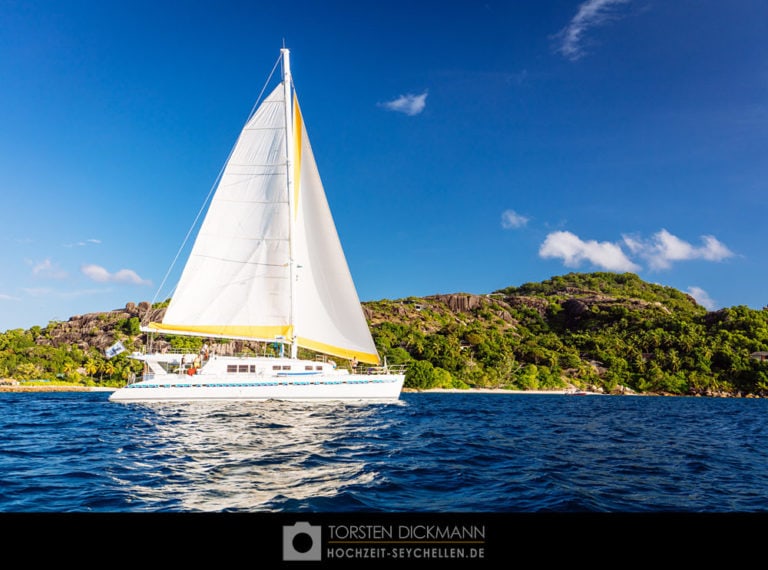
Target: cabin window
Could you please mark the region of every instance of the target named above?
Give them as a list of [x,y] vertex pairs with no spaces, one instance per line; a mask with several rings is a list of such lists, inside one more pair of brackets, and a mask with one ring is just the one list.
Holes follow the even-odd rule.
[[227,365],[227,373],[236,373],[237,371],[237,365]]
[[273,365],[272,368],[274,370],[279,370],[282,368],[278,365]]
[[322,366],[318,365],[319,366],[315,366],[316,371],[317,370],[321,370],[323,369]]
[[306,367],[305,365],[305,370],[309,370],[309,371],[313,370],[313,367],[311,365],[307,365]]
[[247,373],[249,368],[248,365],[239,365],[239,369],[238,371],[242,373]]
[[291,370],[291,366],[289,365],[283,365],[282,368],[282,370]]
[[256,371],[256,366],[254,365],[250,365],[250,371],[251,373],[255,373]]

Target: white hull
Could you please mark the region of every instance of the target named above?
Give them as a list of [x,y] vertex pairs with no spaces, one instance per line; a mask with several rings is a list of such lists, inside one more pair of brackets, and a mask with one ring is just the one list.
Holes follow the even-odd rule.
[[[246,400],[261,401],[270,400],[317,401],[357,400],[374,401],[394,401],[399,399],[404,380],[403,372],[393,373],[382,367],[371,368],[365,373],[350,373],[344,369],[339,370],[331,363],[264,357],[213,357],[191,375],[181,362],[181,355],[134,355],[134,357],[145,361],[150,369],[156,371],[145,375],[142,381],[133,383],[112,393],[109,400],[119,402],[199,401]],[[176,371],[167,373],[166,368]]]
[[388,380],[378,379],[372,382],[351,383],[349,379],[341,382],[326,378],[312,384],[291,383],[282,385],[254,382],[225,387],[212,384],[184,384],[180,383],[168,384],[160,384],[152,381],[137,383],[113,392],[109,399],[118,402],[189,401],[251,400],[255,401],[274,400],[317,401],[324,400],[329,401],[348,400],[385,401],[398,400],[401,392],[403,377],[392,376]]

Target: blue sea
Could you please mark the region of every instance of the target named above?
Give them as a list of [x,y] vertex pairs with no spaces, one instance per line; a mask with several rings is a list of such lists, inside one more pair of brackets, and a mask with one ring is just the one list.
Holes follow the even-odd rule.
[[131,404],[109,403],[107,392],[0,393],[0,512],[219,513],[227,512],[338,513],[362,512],[603,513],[768,513],[768,400],[710,398],[463,393],[404,393],[397,404],[370,404],[262,402]]
[[405,393],[397,404],[371,404],[259,402],[138,404],[111,403],[107,392],[0,393],[0,534],[7,546],[43,537],[45,546],[34,554],[71,555],[78,564],[84,551],[71,545],[93,538],[112,541],[124,563],[130,555],[143,562],[147,546],[177,565],[183,555],[199,565],[203,555],[222,564],[228,557],[267,568],[309,564],[358,568],[373,561],[424,568],[438,562],[475,569],[484,564],[507,567],[525,551],[551,563],[559,556],[568,564],[583,554],[591,564],[601,559],[614,566],[613,549],[585,549],[585,544],[633,545],[632,560],[654,563],[662,556],[653,545],[663,544],[663,560],[673,562],[671,548],[678,547],[679,561],[689,565],[697,552],[707,563],[719,545],[725,548],[731,564],[752,546],[762,548],[768,513],[768,400],[669,397],[474,393]]

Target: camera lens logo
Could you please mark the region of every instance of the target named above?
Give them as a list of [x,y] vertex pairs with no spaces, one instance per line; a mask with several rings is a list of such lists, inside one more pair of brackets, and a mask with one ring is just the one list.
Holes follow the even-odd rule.
[[293,526],[283,526],[283,561],[321,561],[321,533],[322,527],[318,525],[312,525],[307,522],[297,522]]

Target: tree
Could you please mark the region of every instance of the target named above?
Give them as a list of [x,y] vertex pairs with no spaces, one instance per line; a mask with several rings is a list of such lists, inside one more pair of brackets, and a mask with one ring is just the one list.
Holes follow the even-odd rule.
[[42,372],[40,368],[36,365],[29,362],[26,362],[21,364],[17,367],[15,376],[20,380],[31,380],[38,379],[42,376]]
[[87,375],[91,377],[98,373],[100,368],[99,364],[96,360],[92,358],[88,358],[85,364],[85,370]]
[[429,361],[412,361],[409,365],[406,374],[405,386],[410,388],[423,389],[428,389],[435,386],[434,367]]
[[520,388],[524,390],[535,390],[539,388],[538,375],[538,367],[534,364],[528,364],[523,369],[517,380],[517,383]]

